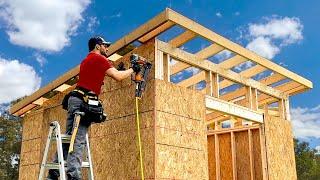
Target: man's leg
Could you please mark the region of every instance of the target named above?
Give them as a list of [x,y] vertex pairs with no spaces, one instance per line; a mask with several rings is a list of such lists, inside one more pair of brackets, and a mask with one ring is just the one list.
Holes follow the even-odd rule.
[[86,144],[86,135],[88,128],[88,126],[80,123],[79,126],[78,131],[76,135],[74,146],[74,151],[69,154],[67,158],[67,173],[68,177],[71,177],[77,179],[81,179],[81,168],[83,155],[83,151]]
[[[74,119],[74,112],[79,111],[80,107],[80,105],[82,102],[82,100],[76,97],[73,97],[71,96],[68,101],[68,111],[66,125],[66,133],[64,134],[70,135],[72,134]],[[52,170],[49,170],[47,179],[50,180],[58,180],[59,175],[60,177],[59,170],[54,169],[50,169]],[[69,147],[69,143],[63,143],[62,146],[63,150],[63,154],[64,160],[67,160],[68,153]],[[58,156],[56,151],[53,162],[56,163],[58,163]]]

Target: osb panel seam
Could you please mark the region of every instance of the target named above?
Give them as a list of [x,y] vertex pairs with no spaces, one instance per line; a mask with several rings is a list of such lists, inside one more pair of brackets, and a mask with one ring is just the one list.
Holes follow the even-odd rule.
[[158,109],[157,108],[156,106],[155,110],[161,112],[166,113],[177,116],[187,118],[191,120],[199,121],[203,121],[203,119],[199,119],[186,116],[178,114],[177,114],[170,112]]
[[193,150],[201,152],[205,151],[202,149],[191,148],[179,146],[173,145],[162,143],[155,142],[157,143],[155,144],[162,145],[172,147],[183,149]]
[[[126,131],[116,132],[118,133],[107,134],[100,136],[96,136],[89,138],[92,139],[96,139],[103,138],[119,134],[122,134],[130,132],[134,132],[138,131],[135,129],[131,129],[133,130]],[[144,130],[148,130],[152,128],[153,127],[148,127],[146,128],[140,128],[140,131]]]
[[174,131],[179,132],[190,135],[199,136],[203,134],[201,133],[196,133],[199,131],[183,131],[171,128],[169,128],[162,126],[156,126],[156,128],[161,128],[162,129]]
[[[114,117],[107,120],[107,122],[110,121],[121,119],[121,118],[133,116],[133,115],[136,116],[136,114],[134,113],[130,113],[132,114],[128,114],[123,116],[114,116]],[[151,110],[139,111],[139,115],[141,115],[141,114],[154,111],[152,108]]]

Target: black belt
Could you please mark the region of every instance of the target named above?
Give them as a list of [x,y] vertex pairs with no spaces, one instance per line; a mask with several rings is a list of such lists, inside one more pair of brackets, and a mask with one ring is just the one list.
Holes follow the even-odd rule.
[[98,97],[94,92],[81,87],[76,87],[71,93],[70,95],[76,97],[77,97],[84,100],[86,103],[88,100],[89,99],[93,99],[98,100]]

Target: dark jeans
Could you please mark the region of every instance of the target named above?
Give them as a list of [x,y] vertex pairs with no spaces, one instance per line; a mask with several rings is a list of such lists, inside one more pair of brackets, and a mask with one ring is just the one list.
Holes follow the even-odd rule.
[[[76,179],[81,179],[81,166],[82,162],[83,152],[86,142],[86,134],[90,125],[91,124],[85,124],[80,121],[80,122],[76,136],[74,146],[74,150],[72,153],[68,154],[69,144],[64,144],[62,145],[64,158],[67,160],[67,167],[66,171],[67,175]],[[68,112],[66,126],[66,134],[71,135],[72,133],[74,121],[74,113],[80,111],[80,106],[83,101],[80,98],[71,96],[70,97],[68,101]],[[48,180],[49,179],[56,179],[59,175],[59,170],[49,170]],[[58,157],[56,152],[53,163],[54,162],[58,162]]]

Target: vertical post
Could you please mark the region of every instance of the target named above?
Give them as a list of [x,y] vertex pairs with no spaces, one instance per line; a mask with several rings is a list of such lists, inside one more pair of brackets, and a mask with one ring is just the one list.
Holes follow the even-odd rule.
[[290,106],[289,96],[286,100],[285,98],[285,108],[286,116],[286,120],[291,121]]
[[262,166],[263,174],[263,179],[266,180],[268,179],[268,172],[267,161],[266,144],[265,140],[264,125],[260,125],[259,130],[260,141],[261,153]]
[[164,81],[169,82],[170,82],[170,55],[168,54],[163,54],[163,77]]
[[164,63],[163,62],[163,52],[159,50],[156,50],[155,68],[155,78],[162,80],[164,79],[164,75],[163,71],[164,73],[163,67]]
[[213,96],[213,85],[212,80],[213,82],[212,72],[210,71],[206,71],[206,94],[210,96]]
[[254,110],[258,110],[258,92],[256,88],[252,88],[252,109]]
[[248,133],[249,145],[249,152],[250,162],[250,166],[251,180],[255,179],[254,178],[254,167],[253,152],[253,146],[252,137],[252,133],[250,129],[248,129]]
[[285,110],[284,99],[280,99],[278,102],[278,106],[279,116],[281,119],[285,119]]
[[219,145],[219,141],[218,134],[215,134],[215,151],[216,167],[216,179],[219,180],[221,179],[220,174],[220,158]]
[[219,75],[215,73],[212,73],[212,90],[213,88],[212,96],[218,98],[220,97],[219,90],[220,90],[219,83]]
[[246,89],[246,107],[249,107],[247,108],[252,109],[253,105],[252,100],[253,99],[252,96],[252,88],[249,86],[247,86]]
[[233,180],[236,180],[237,178],[237,172],[236,157],[236,151],[235,138],[234,133],[235,132],[231,131],[231,142],[232,158],[232,162],[233,176]]

